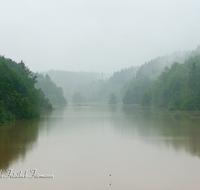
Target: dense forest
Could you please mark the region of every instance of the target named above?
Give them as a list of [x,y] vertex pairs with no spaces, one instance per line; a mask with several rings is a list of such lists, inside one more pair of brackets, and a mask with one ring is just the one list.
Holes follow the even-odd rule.
[[29,69],[25,65],[23,61],[19,63],[6,58],[4,56],[0,56],[0,124],[5,123],[6,121],[18,119],[30,119],[39,117],[41,110],[52,110],[52,104],[45,97],[44,93],[39,89],[34,88],[37,81],[37,77],[33,75]]
[[119,71],[113,73],[113,75],[106,75],[102,73],[86,72],[55,71],[52,70],[44,73],[49,75],[57,85],[62,87],[64,91],[65,97],[70,101],[75,103],[92,102],[109,102],[109,94],[113,94],[116,96],[117,102],[123,102],[123,104],[140,104],[143,96],[146,90],[148,90],[160,74],[164,71],[165,67],[169,67],[175,62],[179,62],[181,65],[186,60],[193,56],[200,54],[200,45],[196,50],[192,51],[186,51],[182,52],[178,51],[170,55],[161,56],[151,60],[147,62],[139,67],[133,67],[122,69]]
[[42,90],[47,98],[48,98],[53,106],[66,106],[67,104],[67,102],[63,95],[63,89],[61,87],[57,87],[56,85],[51,79],[47,73],[44,77],[43,74],[36,73],[35,75],[37,76],[37,84],[36,82],[35,87],[38,89],[42,89]]
[[[163,57],[158,57],[141,66],[138,70],[136,74],[136,77],[131,80],[126,87],[126,91],[124,96],[123,99],[123,103],[126,104],[140,104],[142,100],[143,95],[147,96],[148,95],[144,92],[149,89],[152,84],[156,81],[158,76],[163,72],[166,67],[170,67],[174,62],[178,62],[182,64],[188,59],[195,56],[200,55],[200,46],[198,46],[196,50],[192,51],[182,52],[176,52],[170,55],[162,56]],[[145,104],[146,105],[148,103],[142,103],[143,105]]]
[[193,111],[200,111],[200,55],[197,56],[192,57],[187,60],[182,64],[175,62],[170,68],[166,67],[165,69],[159,77],[145,93],[142,99],[141,105],[161,107],[167,108],[170,110]]
[[78,86],[90,84],[92,82],[96,82],[100,80],[105,80],[111,76],[111,74],[102,73],[90,72],[79,72],[65,71],[55,70],[51,70],[47,72],[42,73],[45,75],[48,74],[50,78],[54,81],[56,85],[62,88],[64,93],[65,98],[69,101],[72,101],[73,97],[73,94],[77,91],[79,91],[81,93],[78,88]]
[[[147,105],[147,99],[145,104],[143,96],[147,97],[147,91],[154,83],[167,66],[169,69],[173,63],[176,62],[182,64],[191,57],[196,56],[200,54],[200,46],[198,46],[196,50],[192,51],[186,51],[182,52],[178,51],[172,54],[158,57],[147,62],[139,67],[133,67],[122,69],[119,71],[113,73],[113,75],[106,75],[102,73],[86,72],[53,71],[53,70],[44,73],[49,75],[57,85],[63,87],[65,96],[70,101],[74,103],[97,102],[110,102],[110,93],[116,97],[116,102],[123,102],[123,104],[138,104]],[[50,101],[52,99],[49,97]],[[151,104],[148,102],[149,106]]]
[[21,119],[29,119],[39,117],[41,111],[46,109],[53,110],[52,104],[55,106],[66,105],[67,102],[63,95],[70,97],[70,101],[75,103],[96,102],[107,102],[110,104],[115,104],[123,101],[123,104],[140,104],[146,106],[152,106],[168,108],[170,110],[181,110],[185,111],[190,110],[200,110],[200,45],[196,50],[184,52],[176,52],[170,55],[158,57],[139,67],[133,67],[122,69],[116,72],[112,75],[106,75],[102,73],[84,72],[50,71],[45,73],[45,75],[31,72],[25,65],[22,60],[19,64],[0,55],[0,124],[10,120]]
[[54,71],[52,70],[44,73],[49,75],[57,85],[62,87],[64,91],[64,94],[67,99],[68,100],[75,103],[88,102],[107,102],[109,98],[109,93],[114,93],[119,101],[122,101],[123,96],[125,92],[123,86],[137,75],[136,74],[138,67],[132,67],[128,68],[122,69],[120,71],[114,72],[114,75],[102,73],[86,72],[80,72],[58,71]]
[[123,86],[129,81],[134,78],[138,69],[138,67],[132,67],[128,68],[122,69],[120,71],[114,72],[114,73],[110,78],[106,80],[102,80],[94,81],[90,83],[85,85],[81,85],[77,86],[76,91],[80,92],[81,94],[87,102],[108,102],[109,100],[109,94],[112,93],[116,96],[117,101],[121,101],[122,98],[124,94],[123,90]]

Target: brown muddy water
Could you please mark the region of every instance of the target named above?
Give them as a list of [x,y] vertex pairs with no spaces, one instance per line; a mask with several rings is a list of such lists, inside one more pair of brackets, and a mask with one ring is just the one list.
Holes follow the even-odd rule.
[[70,105],[64,108],[59,108],[52,112],[43,114],[40,119],[29,121],[17,121],[6,124],[0,127],[0,185],[1,189],[13,190],[24,189],[34,190],[38,189],[59,190],[166,190],[200,190],[200,119],[190,118],[170,115],[166,112],[161,110],[153,110],[135,105],[124,107],[121,104],[116,107],[101,104],[97,105],[78,106]]

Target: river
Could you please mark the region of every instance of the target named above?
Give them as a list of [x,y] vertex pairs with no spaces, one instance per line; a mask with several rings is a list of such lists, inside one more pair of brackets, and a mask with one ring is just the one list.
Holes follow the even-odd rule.
[[4,189],[26,189],[33,190],[37,189],[60,190],[107,190],[111,189],[116,190],[200,190],[200,120],[196,118],[187,118],[180,116],[171,115],[164,110],[151,109],[147,107],[141,107],[137,105],[129,106],[109,106],[105,104],[89,104],[80,106],[70,105],[64,108],[58,108],[51,112],[47,112],[42,114],[40,119],[36,119],[29,121],[20,121],[10,122],[0,127],[0,186]]

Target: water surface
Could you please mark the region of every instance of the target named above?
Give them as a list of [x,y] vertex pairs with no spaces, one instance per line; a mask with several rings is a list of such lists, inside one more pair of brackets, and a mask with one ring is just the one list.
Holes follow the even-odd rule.
[[73,190],[105,190],[109,189],[118,190],[183,190],[200,190],[200,131],[199,120],[195,118],[190,119],[179,116],[172,116],[163,110],[153,110],[135,105],[124,107],[120,105],[116,107],[110,107],[106,104],[94,105],[76,106],[70,105],[65,108],[58,108],[54,112],[44,113],[40,119],[29,121],[18,121],[9,123],[0,127],[0,169],[3,169],[5,175],[7,169],[11,169],[15,172],[37,169],[37,174],[52,174],[55,178],[39,179],[0,179],[1,186],[5,189],[45,189],[52,190],[57,189],[62,190],[66,189]]

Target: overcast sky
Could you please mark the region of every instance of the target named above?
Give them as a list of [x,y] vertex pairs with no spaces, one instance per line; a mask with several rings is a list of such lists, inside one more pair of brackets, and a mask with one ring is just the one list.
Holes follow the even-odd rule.
[[140,65],[156,57],[172,53],[178,50],[182,51],[195,49],[200,43],[200,0],[0,0],[1,9],[0,24],[0,54],[12,59],[18,62],[23,60],[30,70],[35,71],[45,71],[53,69],[76,71],[87,71],[112,72],[127,67]]

